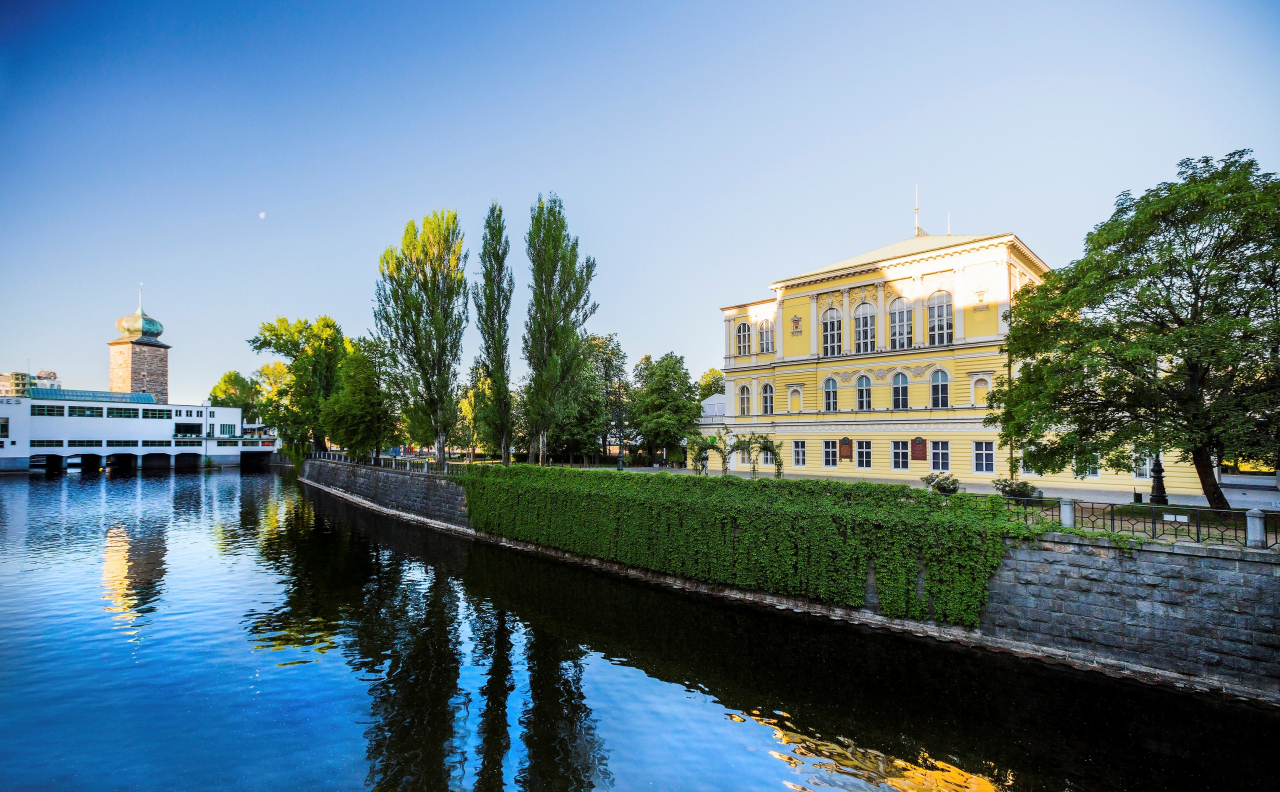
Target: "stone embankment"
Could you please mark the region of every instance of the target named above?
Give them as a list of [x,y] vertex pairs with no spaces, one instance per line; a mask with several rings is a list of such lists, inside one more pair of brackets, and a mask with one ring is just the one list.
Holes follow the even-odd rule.
[[[300,481],[369,508],[433,528],[635,578],[727,598],[1023,656],[1179,688],[1224,694],[1280,707],[1280,555],[1274,551],[1182,544],[1147,544],[1124,550],[1104,539],[1046,532],[1039,540],[1012,543],[990,585],[990,598],[978,627],[973,630],[923,621],[884,618],[871,608],[849,609],[799,599],[705,584],[476,532],[470,529],[463,488],[441,477],[321,460],[307,460]],[[874,591],[868,590],[868,603],[875,603]]]

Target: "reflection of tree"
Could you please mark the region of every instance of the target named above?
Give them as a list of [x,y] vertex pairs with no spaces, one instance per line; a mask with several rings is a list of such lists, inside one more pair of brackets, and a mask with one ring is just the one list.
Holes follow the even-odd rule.
[[154,603],[162,594],[162,581],[165,574],[166,528],[163,524],[117,524],[108,529],[105,539],[103,567],[103,583],[106,593],[103,598],[112,602],[107,611],[117,614],[114,619],[127,624],[155,609]]
[[480,764],[474,789],[478,792],[504,789],[503,761],[510,747],[508,728],[508,698],[514,687],[512,676],[512,640],[508,614],[504,610],[487,608],[477,614],[476,628],[477,656],[488,659],[489,665],[486,681],[480,692],[484,702],[479,729],[480,743]]
[[554,635],[534,629],[529,631],[526,643],[526,663],[529,675],[530,703],[521,717],[522,737],[527,755],[517,777],[521,790],[584,790],[609,783],[602,743],[597,737],[591,709],[586,705],[582,687],[582,658],[585,653],[580,647]]

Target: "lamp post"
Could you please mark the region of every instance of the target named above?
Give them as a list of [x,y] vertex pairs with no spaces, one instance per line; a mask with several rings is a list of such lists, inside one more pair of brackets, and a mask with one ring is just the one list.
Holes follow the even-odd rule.
[[1161,455],[1159,452],[1155,455],[1155,459],[1151,469],[1152,483],[1150,497],[1150,503],[1154,505],[1169,505],[1168,497],[1165,489],[1164,478],[1164,470],[1161,459]]

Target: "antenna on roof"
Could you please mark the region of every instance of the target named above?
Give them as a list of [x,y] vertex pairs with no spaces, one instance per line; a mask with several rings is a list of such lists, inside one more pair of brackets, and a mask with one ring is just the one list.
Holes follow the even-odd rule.
[[948,211],[947,216],[947,235],[951,237],[951,229],[950,214]]
[[915,219],[914,236],[925,236],[929,234],[919,226],[918,215],[919,211],[918,200],[918,185],[916,185],[915,214]]

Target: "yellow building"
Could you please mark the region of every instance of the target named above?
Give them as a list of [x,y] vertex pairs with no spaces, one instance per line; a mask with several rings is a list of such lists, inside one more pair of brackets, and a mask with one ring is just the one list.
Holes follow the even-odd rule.
[[[784,473],[916,481],[931,471],[946,470],[966,484],[986,484],[1009,475],[1007,450],[998,447],[997,429],[983,425],[987,392],[1008,364],[999,350],[1008,329],[1003,317],[1021,286],[1041,282],[1049,267],[1014,234],[937,236],[920,233],[913,237],[770,285],[774,298],[724,308],[726,414],[703,419],[703,432],[715,431],[721,420],[733,435],[757,433],[771,436],[784,453]],[[1049,476],[1024,473],[1018,475],[1046,489],[1146,491],[1150,488],[1149,465],[1134,472],[1093,470]],[[1170,494],[1201,494],[1194,469],[1165,455],[1166,487]],[[750,469],[749,460],[734,458],[732,469]]]

